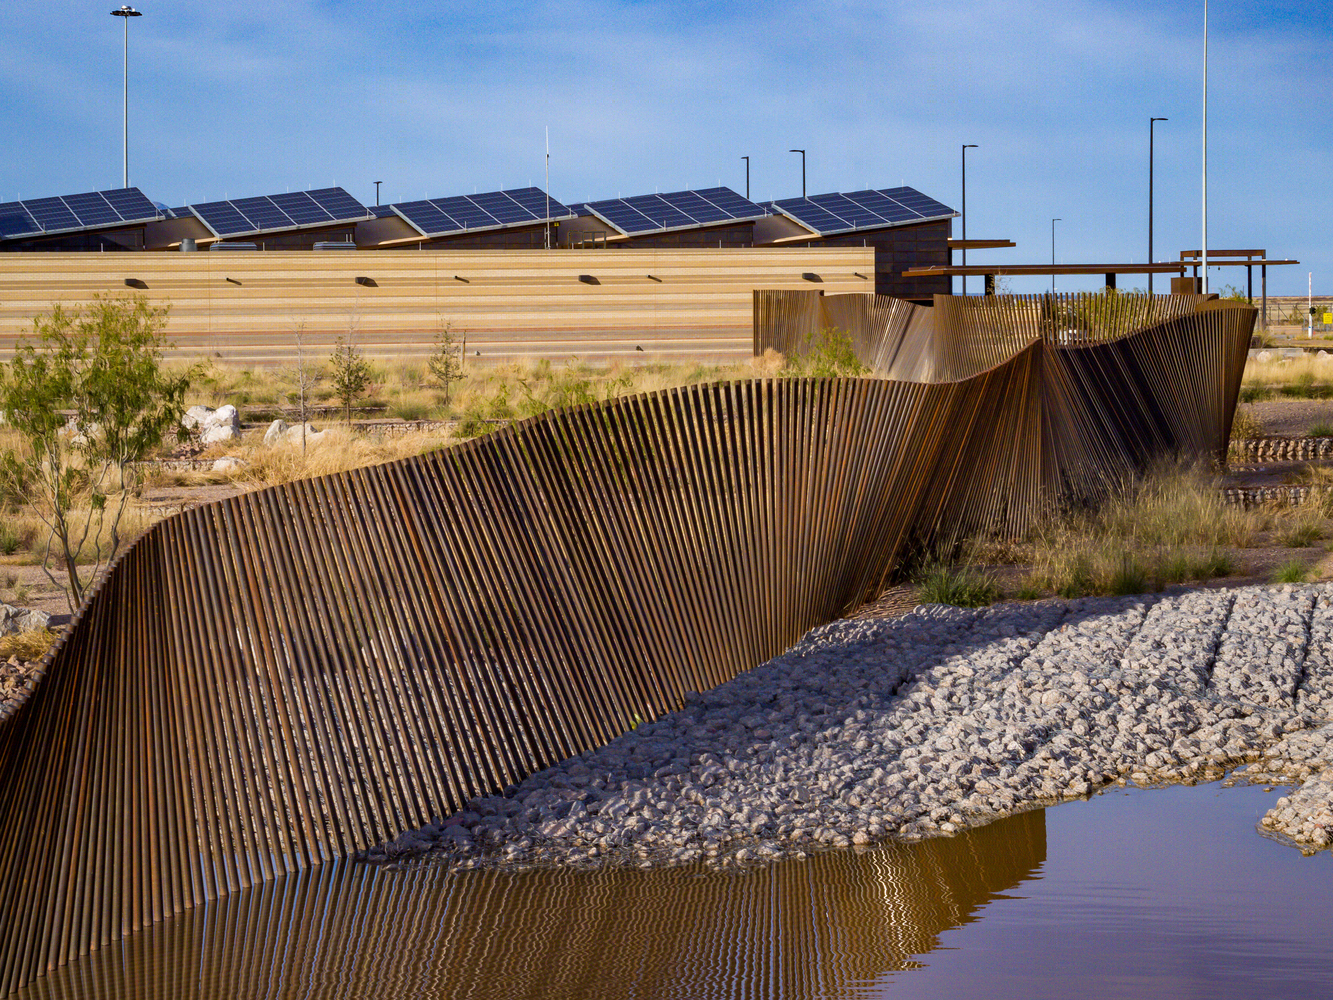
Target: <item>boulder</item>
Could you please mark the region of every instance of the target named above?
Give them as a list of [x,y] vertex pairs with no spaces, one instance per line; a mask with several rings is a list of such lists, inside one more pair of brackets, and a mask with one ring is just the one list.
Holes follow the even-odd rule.
[[266,431],[263,438],[263,444],[267,447],[272,447],[284,438],[289,427],[286,422],[279,418],[274,420],[269,426]]
[[206,445],[237,439],[240,435],[241,426],[238,412],[234,406],[227,404],[212,412],[199,423],[200,435],[200,442]]
[[304,426],[305,442],[307,446],[318,443],[326,436],[327,432],[317,430],[311,423],[289,425],[280,419],[276,419],[271,423],[264,436],[264,444],[269,447],[273,447],[281,443],[299,446],[302,442],[302,432]]
[[188,430],[197,430],[200,443],[206,445],[239,439],[241,430],[239,415],[235,407],[228,404],[216,409],[201,405],[190,407],[182,418],[182,425]]
[[192,430],[196,428],[215,412],[213,409],[207,406],[201,405],[196,405],[191,407],[187,410],[182,418],[182,425],[188,430]]
[[38,610],[21,608],[4,603],[0,603],[0,635],[9,635],[49,627],[50,615]]
[[224,457],[216,460],[211,467],[211,471],[222,473],[232,473],[237,472],[244,468],[248,463],[241,459],[230,457]]

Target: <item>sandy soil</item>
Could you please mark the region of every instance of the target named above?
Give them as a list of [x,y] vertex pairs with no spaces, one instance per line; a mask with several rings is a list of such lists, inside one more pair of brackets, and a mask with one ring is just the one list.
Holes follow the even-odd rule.
[[1282,398],[1242,404],[1261,423],[1268,436],[1293,437],[1305,436],[1313,426],[1321,423],[1333,427],[1333,400]]

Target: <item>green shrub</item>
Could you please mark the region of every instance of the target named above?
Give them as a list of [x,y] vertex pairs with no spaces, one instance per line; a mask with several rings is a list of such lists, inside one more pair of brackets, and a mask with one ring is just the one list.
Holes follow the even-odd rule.
[[1276,571],[1271,579],[1274,584],[1288,584],[1305,582],[1307,577],[1307,570],[1305,564],[1300,559],[1293,559],[1284,564]]
[[994,603],[1003,597],[1003,593],[994,577],[971,566],[952,566],[941,563],[935,563],[926,567],[918,581],[918,599],[923,603],[934,603],[965,607],[983,607]]

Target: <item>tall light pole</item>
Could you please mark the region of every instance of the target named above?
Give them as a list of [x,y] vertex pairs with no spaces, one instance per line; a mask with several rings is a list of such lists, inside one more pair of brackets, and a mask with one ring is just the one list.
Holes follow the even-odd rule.
[[792,149],[788,152],[799,153],[802,157],[802,198],[806,198],[806,151],[803,149]]
[[1055,223],[1062,220],[1062,218],[1053,218],[1051,224],[1051,232],[1052,262],[1053,269],[1052,276],[1052,295],[1056,290],[1056,286],[1054,268],[1056,263],[1055,250]]
[[[963,144],[962,149],[962,239],[964,243],[962,250],[962,265],[966,267],[966,256],[967,250],[966,245],[966,148],[980,148],[975,144]],[[967,277],[965,273],[962,277],[962,295],[967,296]]]
[[747,201],[750,197],[750,155],[740,157],[746,162],[746,195]]
[[123,188],[129,188],[128,173],[128,24],[130,18],[142,16],[140,12],[126,5],[109,13],[124,19],[124,88],[123,115],[124,127]]
[[[1169,119],[1161,117],[1150,117],[1150,156],[1149,189],[1148,238],[1148,264],[1154,263],[1153,248],[1153,129],[1156,121],[1168,121]],[[1150,296],[1153,292],[1153,275],[1151,270],[1148,275],[1148,289]]]
[[376,189],[376,205],[379,206],[380,204],[380,186],[383,181],[377,180],[374,182]]
[[1201,248],[1202,260],[1202,292],[1207,294],[1209,286],[1208,279],[1208,241],[1207,228],[1208,220],[1207,197],[1207,129],[1208,57],[1207,0],[1204,0],[1204,53],[1203,98],[1202,157],[1202,244]]

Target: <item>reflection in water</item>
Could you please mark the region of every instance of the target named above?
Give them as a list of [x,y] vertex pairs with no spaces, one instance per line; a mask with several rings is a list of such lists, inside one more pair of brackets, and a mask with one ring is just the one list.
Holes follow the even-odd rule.
[[427,866],[398,871],[335,864],[246,891],[168,921],[36,981],[21,996],[58,999],[82,996],[300,998],[491,997],[856,997],[870,994],[882,973],[913,966],[910,956],[931,951],[940,932],[968,921],[975,910],[1000,892],[1036,874],[1046,855],[1044,812],[1036,810],[949,839],[822,855],[737,874],[703,873],[696,870],[471,872],[451,874]]

